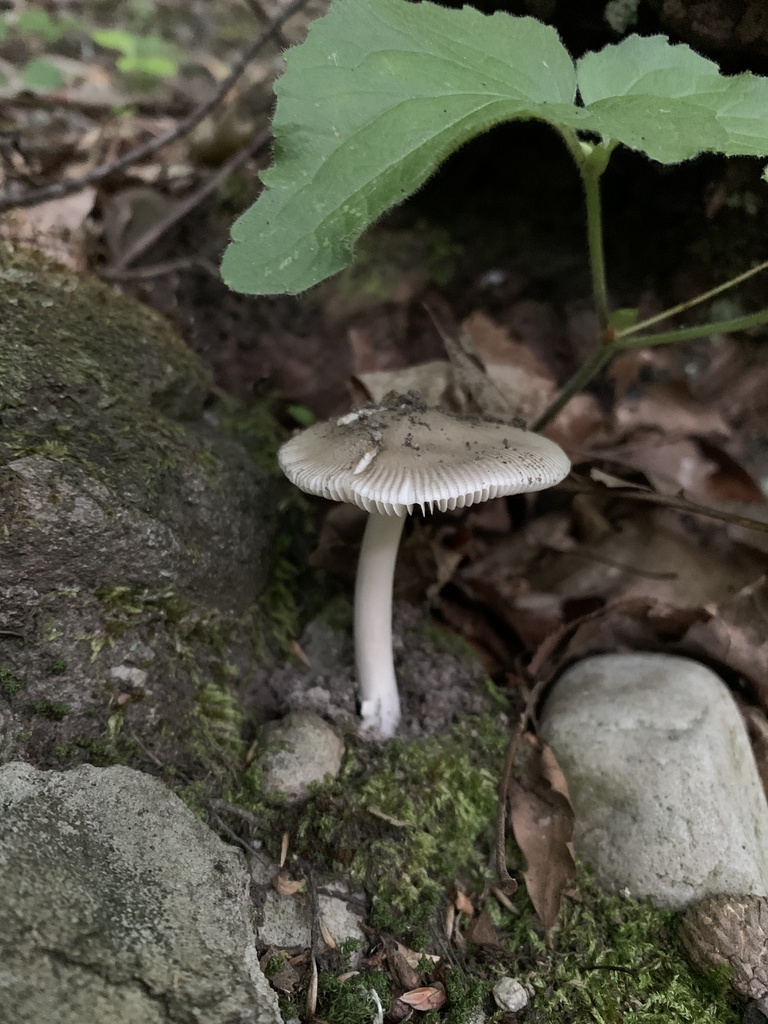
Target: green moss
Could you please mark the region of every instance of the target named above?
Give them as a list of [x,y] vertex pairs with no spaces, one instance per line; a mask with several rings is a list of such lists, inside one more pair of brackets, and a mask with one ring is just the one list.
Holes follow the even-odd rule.
[[34,715],[45,718],[52,721],[62,721],[69,713],[70,709],[68,705],[64,703],[45,699],[41,699],[32,703],[31,710]]
[[335,972],[323,972],[318,978],[318,994],[317,1017],[329,1024],[362,1024],[376,1019],[377,1004],[372,992],[377,994],[380,1002],[386,1010],[390,1001],[390,985],[388,975],[381,971],[367,971],[341,982]]
[[9,697],[20,691],[24,687],[24,683],[8,666],[0,665],[0,691],[4,696]]
[[137,752],[133,744],[129,743],[122,750],[113,737],[107,733],[101,736],[90,737],[84,736],[76,738],[70,746],[78,752],[78,760],[83,761],[101,767],[105,767],[127,763]]
[[50,674],[55,675],[63,674],[66,670],[67,664],[65,660],[61,658],[57,658],[51,663],[50,670]]
[[[83,278],[37,256],[2,243],[0,249],[0,368],[3,433],[0,442],[0,463],[26,456],[41,456],[56,463],[62,477],[84,473],[148,503],[166,502],[171,489],[178,488],[181,502],[183,479],[167,470],[180,462],[205,461],[211,457],[203,439],[173,420],[198,417],[211,382],[205,369],[161,316],[90,278]],[[151,446],[146,445],[146,436],[154,438]]]
[[[244,787],[232,800],[251,809],[263,825],[262,837],[268,848],[287,826],[292,832],[292,851],[319,869],[342,873],[367,889],[372,901],[371,925],[411,946],[441,953],[434,940],[448,889],[457,877],[475,894],[486,888],[487,866],[493,850],[497,789],[508,733],[489,717],[467,721],[449,735],[421,742],[391,742],[377,751],[350,751],[339,782],[317,788],[305,808],[286,807],[263,798],[256,769],[248,768]],[[501,975],[512,974],[534,992],[525,1024],[738,1024],[739,1014],[723,975],[701,977],[690,970],[677,943],[677,916],[623,896],[602,893],[588,871],[581,870],[574,891],[565,901],[560,921],[546,936],[522,887],[515,899],[515,916],[489,900],[502,946],[496,951],[470,945],[461,955],[461,966],[429,968],[422,962],[422,983],[438,980],[445,984],[447,1001],[433,1020],[448,1024],[468,1024],[477,1010],[494,1011],[490,990]],[[397,994],[383,976],[368,970],[344,983],[337,979],[342,967],[320,971],[318,1017],[329,1022],[368,1024],[374,1016],[369,990],[375,986],[386,1011]]]
[[443,628],[431,618],[424,620],[420,627],[431,644],[437,652],[450,654],[458,658],[471,663],[477,667],[477,650],[463,637],[449,630]]
[[277,461],[277,453],[280,446],[287,437],[287,433],[279,424],[272,411],[274,399],[269,397],[246,408],[238,405],[232,399],[225,399],[220,402],[216,409],[220,427],[223,431],[239,441],[257,465],[269,474],[282,479],[282,474]]
[[65,761],[70,759],[74,752],[74,745],[67,743],[61,743],[55,745],[53,748],[53,756],[60,761]]
[[739,1024],[739,1010],[729,994],[727,978],[721,976],[702,977],[690,971],[677,940],[677,916],[625,896],[602,893],[587,870],[580,872],[575,897],[565,900],[561,920],[546,940],[526,899],[516,899],[523,912],[518,919],[508,918],[507,946],[516,953],[515,976],[535,990],[526,1024],[681,1024]]
[[231,758],[241,764],[245,753],[245,746],[242,736],[245,717],[242,707],[229,689],[215,683],[208,683],[198,692],[195,710],[195,717],[203,730],[207,741],[212,743]]
[[289,653],[291,641],[295,640],[299,632],[299,608],[297,598],[299,576],[301,571],[295,561],[291,558],[292,538],[289,533],[282,531],[275,537],[272,547],[272,559],[266,583],[259,600],[259,607],[262,611],[255,637],[258,649],[276,648],[284,653]]
[[450,737],[410,743],[394,741],[381,748],[375,770],[362,772],[353,753],[339,782],[318,791],[297,827],[296,851],[316,858],[320,849],[333,869],[340,870],[364,885],[372,896],[372,924],[415,943],[425,941],[425,928],[458,872],[480,883],[485,876],[486,855],[477,852],[477,840],[489,841],[494,819],[499,773],[507,740],[506,732],[488,718],[479,718],[455,728]]
[[488,1003],[494,979],[480,976],[475,972],[470,973],[460,969],[451,969],[442,975],[446,993],[446,1014],[440,1019],[446,1024],[467,1024],[475,1018],[479,1009]]

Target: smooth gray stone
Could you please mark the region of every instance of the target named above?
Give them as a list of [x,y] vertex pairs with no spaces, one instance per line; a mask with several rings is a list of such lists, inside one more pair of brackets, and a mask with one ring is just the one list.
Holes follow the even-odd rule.
[[158,780],[122,766],[103,769],[87,766],[65,773],[39,771],[26,764],[12,763],[0,768],[0,1019],[3,1024],[172,1024],[282,1024],[276,998],[259,968],[250,921],[249,876],[238,852],[224,844]]
[[557,683],[543,711],[542,736],[552,746],[567,779],[576,818],[575,846],[608,889],[628,889],[633,896],[650,898],[659,906],[679,908],[705,896],[723,893],[768,894],[768,806],[743,721],[725,683],[707,667],[687,658],[652,653],[595,655],[570,667]]
[[323,781],[328,775],[334,780],[340,772],[344,750],[344,743],[337,731],[317,715],[304,712],[291,712],[282,719],[267,723],[262,732],[264,753],[261,759],[263,792],[273,795],[279,795],[291,800],[299,800],[308,798],[310,784]]

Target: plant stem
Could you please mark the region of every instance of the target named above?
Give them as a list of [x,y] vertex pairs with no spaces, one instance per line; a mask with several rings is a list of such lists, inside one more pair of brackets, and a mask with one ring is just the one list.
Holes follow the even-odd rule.
[[587,223],[587,236],[593,299],[602,331],[609,324],[609,310],[605,266],[600,179],[606,168],[615,143],[604,141],[595,145],[583,143],[572,129],[559,128],[559,132],[576,164],[581,178],[585,196]]
[[584,189],[586,202],[588,246],[593,298],[601,330],[608,326],[609,314],[608,298],[605,268],[600,180],[602,169],[587,160],[579,166]]
[[612,345],[601,345],[577,371],[564,386],[559,396],[529,428],[536,432],[540,432],[552,420],[574,395],[583,389],[600,371],[612,357],[618,349]]
[[[764,261],[739,275],[689,300],[669,308],[654,316],[616,333],[615,338],[617,340],[639,333],[646,328],[687,310],[745,281],[768,268],[768,261]],[[705,333],[715,333],[714,331],[706,330]]]
[[626,336],[624,332],[619,333],[610,347],[612,353],[636,347],[642,347],[686,341],[717,334],[732,333],[768,323],[768,309],[763,309],[755,313],[738,318],[693,326],[649,335]]
[[561,128],[560,133],[576,164],[582,181],[586,202],[588,247],[594,304],[599,319],[601,342],[599,347],[568,381],[558,397],[534,422],[531,430],[542,431],[575,394],[583,389],[618,352],[629,348],[652,346],[692,340],[717,333],[735,332],[768,323],[768,309],[742,317],[647,335],[642,334],[643,330],[708,300],[737,285],[768,268],[767,260],[722,284],[696,297],[613,334],[605,329],[609,327],[609,310],[605,268],[600,181],[614,145],[605,141],[591,147],[581,142],[575,131]]
[[584,388],[617,353],[632,348],[646,347],[692,340],[716,334],[733,333],[768,323],[768,308],[754,313],[738,318],[693,326],[656,334],[626,337],[624,332],[618,335],[615,341],[602,345],[579,369],[566,384],[558,397],[533,424],[530,429],[540,432],[551,421],[575,394]]

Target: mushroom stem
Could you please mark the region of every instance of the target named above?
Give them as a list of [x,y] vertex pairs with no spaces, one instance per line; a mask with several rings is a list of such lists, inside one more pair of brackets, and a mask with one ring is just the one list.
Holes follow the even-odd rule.
[[406,516],[389,516],[371,511],[365,530],[358,563],[355,591],[355,623],[354,627],[357,671],[360,690],[362,726],[386,739],[394,734],[400,719],[400,705],[393,660],[392,637],[392,603],[394,571],[398,547]]

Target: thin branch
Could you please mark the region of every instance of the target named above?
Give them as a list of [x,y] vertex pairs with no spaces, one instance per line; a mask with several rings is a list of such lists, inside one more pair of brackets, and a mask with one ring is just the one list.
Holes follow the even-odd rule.
[[518,883],[509,873],[507,866],[506,851],[506,832],[510,784],[517,750],[528,720],[527,708],[521,715],[509,743],[499,788],[495,844],[496,870],[499,882],[499,887],[506,896],[512,895],[518,888]]
[[[723,509],[701,504],[685,497],[681,494],[675,495],[662,494],[644,486],[626,482],[625,486],[621,486],[617,483],[606,484],[572,471],[566,479],[556,486],[562,489],[574,492],[598,493],[610,498],[644,502],[719,521],[762,533],[768,533],[768,522],[762,521]],[[612,478],[618,482],[621,478]]]
[[127,281],[139,281],[150,280],[173,273],[187,271],[193,269],[202,269],[211,277],[217,281],[221,280],[219,269],[211,260],[198,256],[175,258],[155,264],[132,269],[116,270],[111,267],[105,268],[98,273],[104,279],[116,282]]
[[243,163],[255,152],[265,146],[271,136],[268,130],[260,133],[235,153],[213,174],[191,193],[174,205],[170,212],[155,223],[129,246],[114,264],[104,270],[100,276],[109,279],[122,272],[161,238],[179,221],[195,209],[211,194]]
[[721,284],[709,290],[638,323],[615,333],[613,340],[617,341],[639,334],[647,328],[694,307],[742,283],[768,268],[768,261],[764,261]]
[[[269,22],[270,17],[265,5],[261,0],[245,0],[246,5],[257,18],[263,21]],[[290,41],[283,32],[278,30],[275,35],[280,45],[286,48],[291,45]]]
[[283,24],[306,5],[309,0],[293,0],[283,11],[272,20],[254,40],[237,63],[211,96],[172,128],[146,143],[135,148],[109,164],[99,165],[79,178],[63,180],[50,185],[25,191],[14,196],[6,191],[0,194],[0,210],[33,205],[70,195],[123,170],[146,158],[192,130],[217,106],[244,72],[251,61],[268,40],[277,33]]

